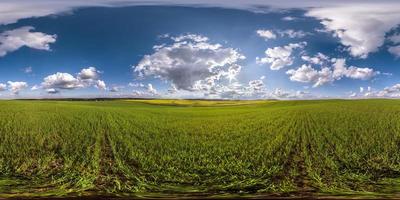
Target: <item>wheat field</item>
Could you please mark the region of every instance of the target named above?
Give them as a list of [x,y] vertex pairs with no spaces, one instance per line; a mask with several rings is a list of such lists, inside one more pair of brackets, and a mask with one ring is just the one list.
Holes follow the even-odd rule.
[[326,100],[304,101],[201,101],[179,100],[124,100],[102,101],[12,101],[0,101],[0,198],[55,196],[59,197],[103,195],[112,196],[148,196],[189,195],[223,197],[227,195],[254,196],[260,195],[275,196],[294,196],[298,195],[325,196],[339,195],[346,196],[366,196],[399,197],[400,193],[400,100]]

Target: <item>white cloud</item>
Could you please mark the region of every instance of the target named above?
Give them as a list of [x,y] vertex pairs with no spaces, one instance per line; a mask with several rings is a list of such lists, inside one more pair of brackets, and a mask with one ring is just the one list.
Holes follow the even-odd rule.
[[[206,42],[210,39],[206,37],[201,35],[193,34],[188,34],[186,35],[181,35],[177,37],[171,37],[172,40],[176,42],[179,42],[187,40],[191,40],[195,42]],[[169,36],[165,36],[166,38]]]
[[346,60],[344,59],[334,59],[332,60],[333,64],[333,75],[335,79],[340,79],[341,77],[345,77],[353,79],[367,80],[380,73],[380,72],[375,71],[371,68],[362,68],[353,66],[347,67],[346,66]]
[[311,34],[300,30],[298,31],[292,29],[288,29],[286,30],[282,30],[278,31],[278,32],[281,37],[285,37],[286,36],[290,38],[302,38],[308,35],[309,34]]
[[361,68],[353,66],[347,67],[345,63],[347,61],[344,59],[332,59],[332,68],[322,67],[320,71],[315,69],[310,65],[306,65],[304,64],[299,68],[295,70],[293,69],[287,71],[286,73],[291,76],[288,78],[292,81],[307,83],[314,83],[312,87],[317,87],[323,85],[327,83],[331,83],[344,77],[354,79],[367,80],[371,78],[380,73],[381,72],[375,71],[371,68]]
[[357,93],[353,92],[350,92],[349,95],[350,98],[357,97]]
[[15,94],[19,94],[20,91],[23,90],[28,87],[28,84],[25,82],[17,82],[9,81],[7,82],[9,90],[13,93]]
[[33,91],[37,90],[41,88],[41,86],[35,85],[31,87],[32,92]]
[[395,44],[399,44],[400,42],[400,33],[399,33],[392,35],[388,37],[388,40]]
[[257,30],[256,33],[261,37],[265,39],[265,40],[276,39],[277,36],[276,35],[272,30],[265,30],[259,29],[261,30]]
[[293,21],[297,19],[296,17],[288,16],[284,17],[283,16],[282,20],[287,21]]
[[79,88],[83,88],[91,86],[93,86],[99,89],[105,90],[106,89],[106,85],[104,81],[100,80],[99,81],[99,76],[100,72],[94,67],[90,67],[82,69],[79,73],[78,73],[76,77],[68,73],[57,72],[57,73],[48,76],[44,78],[42,83],[41,84],[41,88],[46,89],[53,89],[58,90],[63,89],[70,90]]
[[0,83],[0,92],[3,91],[7,90],[7,85],[2,83]]
[[95,83],[95,87],[102,90],[106,90],[107,88],[105,82],[101,80],[96,80]]
[[80,71],[82,72],[79,72],[77,77],[79,78],[77,79],[84,80],[95,80],[99,78],[99,74],[102,72],[98,71],[95,67],[87,67],[89,68],[85,68]]
[[311,57],[306,55],[301,56],[301,59],[311,64],[320,65],[321,65],[328,61],[329,57],[319,52],[318,54],[317,52],[317,55]]
[[263,80],[259,79],[260,80],[255,80],[249,81],[248,85],[249,85],[248,89],[252,92],[255,92],[262,91],[266,88],[265,87]]
[[175,85],[172,84],[171,87],[166,91],[170,94],[174,94],[178,92],[178,90],[175,86]]
[[260,36],[260,37],[265,39],[266,41],[268,40],[275,39],[277,38],[277,34],[281,37],[296,38],[301,38],[306,36],[309,34],[311,34],[300,30],[297,31],[292,29],[282,30],[275,30],[277,31],[262,29],[260,29],[255,32]]
[[33,72],[33,70],[31,66],[27,67],[23,69],[24,73],[29,74]]
[[153,85],[149,83],[147,86],[147,92],[151,94],[156,95],[157,94],[157,90],[153,87]]
[[[126,0],[122,1],[108,0],[90,0],[86,1],[80,0],[42,0],[28,1],[2,0],[0,3],[0,24],[7,24],[14,23],[20,19],[35,17],[39,17],[68,12],[76,8],[83,7],[102,7],[138,5],[174,5],[200,7],[218,7],[239,9],[248,10],[259,12],[268,11],[272,9],[290,9],[294,8],[303,9],[346,6],[351,7],[356,11],[360,11],[357,7],[375,7],[379,8],[385,6],[392,8],[393,10],[399,7],[399,3],[396,1],[344,1],[329,0],[323,1],[311,0],[303,1],[281,0],[268,0],[270,1],[260,0],[247,1],[239,0],[221,0],[217,1],[213,0],[193,0],[189,1],[185,0],[161,0],[157,1],[147,0]],[[366,16],[372,12],[365,12]]]
[[144,84],[142,83],[137,83],[133,82],[132,84],[132,82],[128,84],[128,86],[133,87],[144,87]]
[[27,26],[16,29],[6,31],[0,34],[0,57],[5,56],[7,53],[15,51],[24,46],[35,49],[41,50],[45,50],[50,51],[50,43],[54,43],[56,40],[56,35],[48,35],[44,33],[38,32],[31,32],[35,28]]
[[314,69],[311,65],[307,65],[303,64],[301,67],[295,70],[293,69],[287,71],[286,73],[290,76],[290,80],[293,81],[307,83],[314,83],[313,87],[317,87],[325,84],[326,83],[333,82],[334,80],[332,71],[328,68],[327,67],[323,67],[320,71]]
[[392,46],[388,48],[388,51],[392,54],[397,58],[400,58],[400,45],[396,45],[398,46]]
[[364,92],[364,88],[362,87],[361,86],[359,90],[361,94],[362,93]]
[[120,90],[124,87],[116,86],[112,86],[109,91],[112,92],[120,92]]
[[288,98],[290,95],[290,93],[282,90],[281,88],[276,88],[272,94],[272,95],[274,98],[283,99]]
[[59,90],[52,88],[48,88],[50,89],[46,89],[46,92],[50,94],[56,94],[60,92]]
[[399,4],[393,2],[389,3],[385,2],[380,3],[368,1],[370,3],[351,3],[344,5],[338,5],[322,7],[316,7],[309,9],[306,15],[319,19],[326,30],[334,33],[334,36],[338,37],[341,43],[346,46],[351,55],[355,57],[366,58],[369,53],[377,51],[379,47],[383,45],[386,33],[400,24],[400,8]]
[[139,78],[153,77],[170,82],[179,90],[196,91],[203,90],[208,90],[215,86],[219,82],[223,79],[233,79],[236,74],[240,71],[240,66],[236,63],[245,58],[237,49],[223,47],[221,44],[215,44],[192,38],[205,38],[202,36],[191,35],[190,37],[181,36],[182,40],[180,39],[173,43],[165,46],[161,48],[157,48],[153,54],[144,56],[137,65],[132,67],[137,74]]
[[68,73],[64,73],[58,72],[55,74],[50,75],[46,77],[45,77],[41,85],[42,85],[43,88],[47,89],[51,88],[58,89],[72,89],[81,88],[85,86],[76,78],[72,75]]
[[[134,88],[136,88],[132,93],[133,96],[139,98],[149,98],[160,97],[160,94],[158,92],[151,83],[149,83],[146,85],[140,83],[140,84],[136,85],[139,86]],[[169,92],[167,92],[170,94],[173,94]]]
[[318,97],[316,97],[308,92],[309,91],[286,91],[280,88],[275,88],[275,90],[269,94],[266,96],[268,96],[275,99],[314,99]]
[[302,49],[308,43],[304,42],[300,42],[302,43],[291,43],[285,46],[280,47],[268,48],[265,52],[266,57],[262,58],[257,58],[257,60],[256,60],[258,64],[271,64],[270,67],[271,70],[278,70],[285,67],[285,66],[289,66],[293,64],[294,57],[293,59],[292,54],[295,49]]
[[20,19],[45,16],[67,12],[80,7],[101,6],[105,7],[116,6],[139,5],[179,5],[207,7],[217,7],[241,9],[255,11],[268,11],[272,9],[290,9],[295,8],[307,10],[307,15],[319,19],[324,26],[326,30],[333,32],[348,49],[353,56],[364,58],[370,53],[376,51],[383,43],[385,38],[385,34],[400,23],[400,2],[387,0],[383,1],[315,1],[317,0],[305,1],[275,0],[265,1],[257,0],[253,1],[231,0],[212,1],[210,0],[195,0],[191,1],[181,0],[165,0],[157,1],[135,0],[127,0],[122,2],[111,0],[93,0],[89,1],[73,0],[60,0],[56,1],[44,0],[26,1],[2,0],[0,3],[0,24],[6,24],[13,23]]
[[400,96],[400,84],[396,84],[394,85],[389,87],[385,87],[383,90],[373,91],[369,87],[369,89],[364,95],[364,97],[373,98],[399,98]]

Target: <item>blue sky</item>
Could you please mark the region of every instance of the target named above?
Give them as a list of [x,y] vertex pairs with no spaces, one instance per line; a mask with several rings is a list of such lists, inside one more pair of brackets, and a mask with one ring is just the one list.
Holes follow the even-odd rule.
[[50,2],[46,0],[36,0],[28,2],[0,1],[0,98],[52,98],[75,97],[138,97],[161,98],[211,98],[244,99],[276,98],[281,99],[336,98],[375,98],[380,97],[393,98],[400,97],[400,5],[395,1],[326,1],[322,4],[317,1],[307,1],[296,4],[290,1],[250,1],[246,3],[238,1],[195,1],[191,2],[169,1],[151,2],[133,0],[120,3],[104,0],[95,0],[84,2],[79,0]]

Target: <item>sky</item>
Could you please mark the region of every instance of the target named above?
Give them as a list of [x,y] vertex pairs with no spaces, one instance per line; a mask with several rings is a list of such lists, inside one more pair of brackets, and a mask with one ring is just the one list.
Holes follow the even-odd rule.
[[395,0],[334,1],[328,0],[324,1],[256,0],[251,1],[205,0],[184,1],[180,0],[161,0],[157,1],[135,0],[116,1],[112,0],[35,0],[27,1],[1,0],[0,5],[0,99],[27,98],[169,98],[224,99],[309,99],[332,98],[400,98],[400,2]]

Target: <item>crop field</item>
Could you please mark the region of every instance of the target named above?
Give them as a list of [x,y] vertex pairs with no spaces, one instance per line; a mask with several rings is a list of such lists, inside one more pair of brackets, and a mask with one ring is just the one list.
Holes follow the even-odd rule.
[[256,196],[273,197],[309,196],[374,197],[400,197],[400,100],[332,100],[298,101],[203,101],[155,100],[73,101],[13,101],[0,101],[0,198],[61,196],[173,197],[191,196],[200,197],[252,197]]

